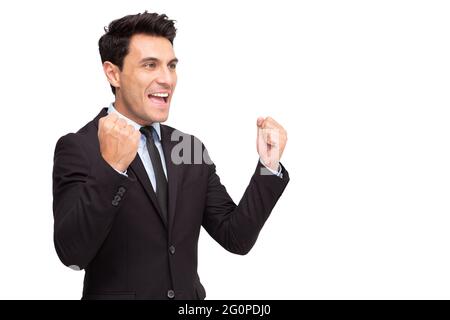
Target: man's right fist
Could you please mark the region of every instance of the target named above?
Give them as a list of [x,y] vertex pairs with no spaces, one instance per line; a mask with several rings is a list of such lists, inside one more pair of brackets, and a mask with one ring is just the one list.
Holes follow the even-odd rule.
[[136,156],[141,134],[141,133],[132,126],[127,124],[125,120],[118,117],[117,113],[112,113],[99,119],[98,134],[101,155],[108,164],[119,172],[125,172],[130,164]]

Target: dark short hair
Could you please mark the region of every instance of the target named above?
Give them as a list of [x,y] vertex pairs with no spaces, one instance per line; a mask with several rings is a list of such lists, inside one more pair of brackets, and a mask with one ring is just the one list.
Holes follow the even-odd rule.
[[[106,33],[99,39],[99,49],[102,63],[109,61],[118,66],[122,71],[124,58],[128,53],[130,39],[133,35],[140,34],[144,34],[163,37],[169,40],[172,45],[176,34],[176,29],[174,25],[175,20],[170,20],[165,14],[149,13],[146,10],[144,13],[140,13],[133,15],[128,15],[116,20],[112,21],[109,26],[104,28]],[[115,95],[115,88],[111,86],[113,92]]]

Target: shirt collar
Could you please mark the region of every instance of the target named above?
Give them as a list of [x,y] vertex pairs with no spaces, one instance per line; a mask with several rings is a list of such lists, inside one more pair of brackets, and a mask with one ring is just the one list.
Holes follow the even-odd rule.
[[[122,118],[127,121],[127,123],[133,126],[136,130],[140,130],[140,129],[142,126],[130,119],[126,117],[120,113],[116,110],[113,103],[111,103],[108,108],[107,113],[110,114],[111,112],[115,112],[120,118]],[[161,137],[160,124],[159,122],[154,122],[150,125],[154,128],[158,138],[160,141]]]

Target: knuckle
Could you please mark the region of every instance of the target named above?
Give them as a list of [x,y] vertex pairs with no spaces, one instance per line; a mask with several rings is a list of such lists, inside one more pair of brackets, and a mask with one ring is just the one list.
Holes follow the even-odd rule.
[[111,129],[112,127],[112,126],[111,122],[107,121],[104,121],[102,124],[102,128],[107,131]]

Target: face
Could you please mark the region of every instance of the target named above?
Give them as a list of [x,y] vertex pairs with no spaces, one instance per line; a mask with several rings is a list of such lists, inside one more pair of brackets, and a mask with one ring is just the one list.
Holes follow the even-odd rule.
[[116,87],[116,95],[115,108],[125,116],[141,125],[149,125],[154,122],[163,122],[167,120],[171,101],[177,81],[176,68],[177,60],[175,56],[172,44],[165,38],[139,34],[132,36],[130,40],[128,53],[124,59],[122,70],[111,64],[109,66],[113,73],[108,75],[108,71],[105,67],[105,71],[112,85]]

